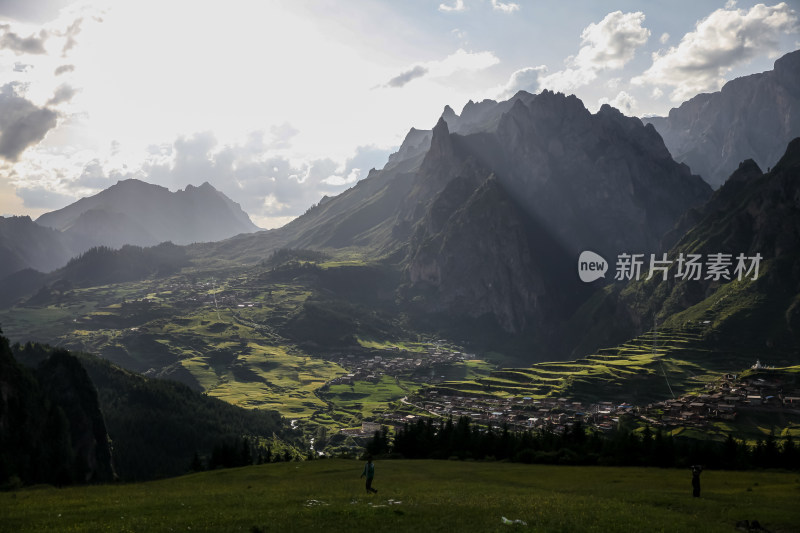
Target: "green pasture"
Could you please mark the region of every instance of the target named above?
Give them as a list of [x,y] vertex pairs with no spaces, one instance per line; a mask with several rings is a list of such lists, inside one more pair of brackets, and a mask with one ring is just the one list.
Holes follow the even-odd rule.
[[[308,418],[316,411],[325,409],[328,405],[318,398],[315,392],[326,382],[347,372],[336,364],[300,353],[296,353],[281,346],[266,346],[250,342],[246,347],[246,353],[239,355],[234,363],[215,374],[218,380],[214,386],[206,390],[208,394],[233,404],[248,408],[256,407],[275,410],[288,418]],[[198,363],[195,359],[183,363],[187,368]]]
[[67,488],[37,487],[0,493],[0,532],[130,532],[141,531],[244,532],[369,531],[394,532],[603,532],[735,532],[738,522],[757,520],[768,532],[800,532],[800,477],[799,473],[704,471],[700,498],[691,497],[690,471],[640,468],[574,467],[450,461],[376,461],[375,494],[367,494],[359,477],[363,465],[361,461],[330,459],[306,462],[279,463],[203,473],[153,482]]
[[396,349],[400,349],[407,352],[420,354],[427,353],[427,349],[430,343],[419,342],[399,341],[394,341],[382,339],[375,339],[358,337],[357,340],[360,346],[365,348],[390,351]]
[[384,375],[376,384],[366,381],[355,381],[352,385],[344,384],[331,385],[328,390],[320,393],[323,398],[338,408],[351,411],[356,410],[360,411],[364,417],[373,416],[375,412],[385,410],[389,403],[396,401],[408,395],[419,387],[417,383]]

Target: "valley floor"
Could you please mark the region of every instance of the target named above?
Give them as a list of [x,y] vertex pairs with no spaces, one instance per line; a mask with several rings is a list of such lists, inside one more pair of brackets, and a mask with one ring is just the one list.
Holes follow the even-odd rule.
[[60,489],[45,486],[0,493],[0,532],[127,531],[287,532],[324,531],[460,531],[600,532],[661,531],[734,532],[744,521],[757,522],[770,532],[800,532],[800,478],[797,473],[704,471],[701,498],[692,498],[690,470],[553,466],[484,462],[376,460],[375,495],[365,493],[361,461],[339,459],[274,464],[202,473],[148,483],[89,486]]

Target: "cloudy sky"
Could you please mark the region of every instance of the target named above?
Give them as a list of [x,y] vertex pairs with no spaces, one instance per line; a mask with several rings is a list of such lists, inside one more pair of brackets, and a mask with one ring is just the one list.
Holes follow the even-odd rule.
[[545,88],[579,96],[591,112],[607,101],[630,116],[661,114],[698,93],[718,90],[727,79],[771,69],[775,58],[800,47],[800,0],[769,3],[698,0],[564,0],[557,2],[541,0],[229,0],[223,3],[200,0],[36,0],[0,0],[0,215],[40,215],[97,192],[125,178],[137,178],[175,190],[207,181],[239,203],[264,228],[280,226],[303,212],[324,195],[337,194],[367,175],[370,168],[381,168],[411,127],[432,128],[446,104],[459,112],[467,100],[506,99],[521,88],[536,93]]

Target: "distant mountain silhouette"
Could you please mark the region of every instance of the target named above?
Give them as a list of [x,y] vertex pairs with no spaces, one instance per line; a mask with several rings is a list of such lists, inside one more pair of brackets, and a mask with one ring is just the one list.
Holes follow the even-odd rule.
[[668,117],[651,117],[642,120],[655,126],[676,161],[687,163],[693,172],[700,175],[716,189],[731,175],[745,159],[753,159],[761,168],[766,169],[777,162],[788,142],[800,134],[800,50],[787,54],[775,61],[774,70],[735,79],[725,84],[719,92],[698,95],[670,111]]
[[82,199],[62,209],[44,214],[36,220],[38,224],[61,231],[72,239],[82,251],[92,247],[101,245],[118,248],[126,244],[145,246],[152,246],[168,240],[176,244],[219,241],[241,233],[255,232],[261,229],[255,226],[241,207],[206,182],[198,187],[190,186],[173,193],[164,187],[129,178],[93,196]]
[[64,265],[74,254],[74,248],[71,241],[58,231],[38,225],[25,215],[21,217],[0,217],[0,264],[0,278],[27,268],[31,268],[40,271],[49,271]]
[[163,242],[182,244],[223,240],[238,234],[259,231],[239,205],[206,183],[198,187],[190,186],[174,193],[163,187],[131,179],[123,181],[93,196],[82,199],[62,209],[41,215],[35,222],[28,217],[0,217],[0,279],[24,270],[50,272],[66,265],[71,258],[96,247],[121,248],[126,245],[153,246]]

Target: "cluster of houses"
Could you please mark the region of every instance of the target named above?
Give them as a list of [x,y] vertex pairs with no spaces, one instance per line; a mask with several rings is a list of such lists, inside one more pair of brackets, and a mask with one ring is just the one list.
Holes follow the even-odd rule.
[[401,412],[387,413],[383,418],[388,424],[399,425],[416,420],[420,416],[433,416],[437,418],[458,418],[466,416],[479,425],[507,426],[512,430],[545,429],[558,433],[563,432],[567,426],[580,422],[604,430],[611,430],[621,414],[632,413],[634,409],[633,405],[608,402],[588,403],[575,401],[565,398],[551,398],[535,399],[531,397],[502,397],[440,395],[437,390],[427,390],[423,393],[405,402],[419,411],[424,411],[426,415],[405,415]]
[[[449,418],[469,417],[475,424],[497,426],[507,425],[511,430],[543,429],[559,434],[577,422],[601,431],[611,431],[616,425],[620,416],[628,415],[647,423],[653,427],[705,427],[713,419],[735,420],[739,412],[750,409],[765,410],[795,410],[800,416],[800,389],[789,387],[784,383],[758,374],[746,378],[728,373],[715,382],[707,385],[705,391],[640,407],[627,403],[604,401],[591,403],[575,401],[567,398],[550,398],[478,396],[444,394],[432,387],[402,401],[409,409],[385,413],[381,418],[382,423],[398,427],[422,417]],[[379,425],[375,422],[366,422],[363,428],[352,430],[354,435],[371,436]],[[411,410],[419,414],[407,414]]]
[[[178,307],[191,308],[199,306],[233,308],[231,309],[254,308],[263,308],[263,303],[254,298],[259,292],[251,291],[246,292],[227,289],[221,289],[221,284],[206,281],[202,282],[174,281],[160,286],[158,295],[169,295],[172,304]],[[151,297],[147,296],[133,302],[152,302]]]
[[[800,389],[787,387],[782,381],[758,374],[742,377],[735,374],[726,374],[716,382],[707,384],[705,393],[685,395],[679,398],[648,405],[643,414],[661,426],[688,426],[703,427],[713,419],[735,420],[740,412],[748,410],[776,410],[783,409],[796,410],[800,415]],[[757,369],[765,368],[758,361],[752,368]]]
[[460,352],[444,351],[434,347],[430,347],[427,355],[416,354],[403,351],[399,348],[359,355],[351,353],[347,354],[335,354],[327,358],[348,370],[348,374],[329,381],[327,385],[342,384],[352,385],[356,381],[379,382],[384,375],[395,377],[413,375],[415,380],[422,383],[433,383],[443,381],[444,377],[432,371],[436,366],[462,362],[472,357]]

